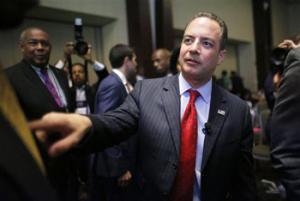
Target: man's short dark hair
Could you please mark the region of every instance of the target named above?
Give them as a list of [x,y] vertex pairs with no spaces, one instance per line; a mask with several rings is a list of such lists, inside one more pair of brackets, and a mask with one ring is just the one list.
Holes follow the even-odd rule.
[[114,46],[113,46],[110,51],[109,55],[109,59],[112,66],[112,68],[120,68],[123,64],[125,57],[127,57],[131,60],[133,56],[134,52],[132,48],[131,49],[128,45],[122,44],[118,44]]

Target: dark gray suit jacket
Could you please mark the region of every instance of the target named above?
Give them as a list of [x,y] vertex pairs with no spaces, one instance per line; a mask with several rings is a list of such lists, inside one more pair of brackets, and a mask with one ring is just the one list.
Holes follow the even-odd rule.
[[290,51],[287,57],[283,74],[283,78],[280,85],[277,99],[276,100],[272,116],[271,133],[271,144],[273,165],[276,170],[278,170],[280,178],[287,191],[287,201],[300,201],[300,92],[299,88],[300,84],[300,48],[297,48]]
[[[95,159],[95,175],[105,177],[107,178],[118,177],[124,174],[128,170],[132,170],[135,159],[135,140],[132,138],[112,147],[106,149],[102,152],[97,152]],[[118,75],[113,72],[102,81],[98,88],[95,101],[95,112],[98,114],[102,114],[108,111],[115,109],[121,105],[125,100],[128,95],[124,85]]]
[[[98,149],[116,143],[129,137],[129,135],[137,132],[138,148],[137,157],[138,179],[138,183],[146,200],[166,200],[173,184],[176,173],[179,158],[180,136],[180,98],[179,91],[178,76],[173,76],[164,78],[145,80],[137,83],[134,90],[120,107],[114,111],[101,116],[100,115],[90,116],[93,126],[92,130],[94,134],[87,137],[86,142],[88,147]],[[205,138],[201,171],[201,201],[220,201],[225,200],[248,201],[256,200],[256,192],[254,174],[253,170],[252,147],[253,137],[249,109],[246,103],[237,97],[213,84],[212,95],[209,117],[209,121],[211,125],[211,131]],[[220,114],[220,110],[225,111],[225,114]]]

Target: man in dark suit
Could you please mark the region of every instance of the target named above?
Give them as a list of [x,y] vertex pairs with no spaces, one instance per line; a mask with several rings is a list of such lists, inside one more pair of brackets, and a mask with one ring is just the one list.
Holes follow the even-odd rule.
[[[65,72],[48,64],[51,48],[48,34],[40,28],[28,28],[23,31],[20,36],[20,46],[23,56],[23,60],[13,66],[9,67],[5,70],[7,76],[12,85],[15,90],[16,94],[27,119],[31,120],[39,118],[44,114],[51,111],[71,111],[74,106],[70,98],[70,93]],[[56,102],[56,100],[53,95],[48,89],[43,78],[41,69],[46,69],[52,83],[59,98],[60,104]]]
[[86,117],[81,116],[55,113],[45,115],[41,121],[31,123],[31,129],[37,129],[40,135],[46,137],[50,131],[58,131],[63,133],[65,138],[49,146],[49,154],[56,155],[70,149],[80,142],[83,147],[89,149],[99,149],[116,143],[127,138],[132,134],[137,132],[137,180],[142,192],[141,200],[161,201],[159,200],[205,201],[238,200],[249,201],[256,200],[256,192],[253,168],[252,149],[253,137],[249,109],[245,102],[216,85],[212,81],[212,76],[216,66],[223,61],[225,54],[225,46],[227,38],[227,28],[224,21],[212,13],[200,12],[190,21],[185,30],[181,46],[179,58],[182,72],[177,76],[142,81],[137,83],[133,91],[119,108],[106,114]]
[[[74,106],[71,100],[67,79],[65,72],[52,66],[48,63],[51,50],[51,45],[48,34],[43,30],[39,28],[27,28],[20,34],[20,47],[23,57],[22,61],[15,65],[5,69],[5,72],[15,92],[21,107],[28,121],[39,118],[43,115],[51,111],[56,111],[65,112],[72,111]],[[67,199],[74,200],[73,197],[76,193],[73,192],[72,185],[76,186],[76,179],[73,174],[73,166],[70,161],[65,155],[60,158],[54,159],[49,158],[46,153],[44,147],[40,146],[45,164],[47,169],[47,174],[51,182],[58,193],[63,199]]]
[[[53,201],[57,200],[54,192],[46,178],[44,166],[33,138],[27,126],[24,115],[22,112],[11,87],[5,76],[1,64],[0,67],[0,134],[0,201],[38,201],[42,200]],[[18,1],[3,0],[0,9],[0,29],[8,29],[16,26],[20,24],[26,11],[32,7],[37,5],[39,1],[33,0],[16,0]]]
[[0,100],[0,177],[0,201],[23,201],[56,200],[54,192],[51,188],[45,176],[45,170],[39,153],[32,136],[26,124],[25,118],[17,102],[12,89],[11,88],[5,77],[0,65],[0,91],[1,95]]
[[94,106],[95,92],[91,86],[87,84],[87,76],[85,68],[83,64],[79,63],[76,63],[72,65],[71,70],[71,76],[73,84],[71,91],[72,97],[74,98],[75,104],[75,112],[81,114],[90,114],[94,112]]
[[[94,178],[93,195],[92,200],[98,200],[102,193],[107,201],[119,201],[124,200],[133,201],[130,197],[130,191],[132,180],[132,170],[134,165],[135,155],[135,139],[130,139],[96,154],[94,164],[94,173],[93,180]],[[136,76],[136,66],[137,68],[136,56],[133,50],[129,46],[122,44],[118,44],[111,48],[109,56],[110,62],[112,66],[112,73],[101,82],[97,91],[95,101],[95,114],[101,114],[113,110],[120,106],[125,100],[128,94],[133,88],[128,80]],[[104,189],[102,191],[98,189]]]
[[299,120],[300,122],[300,109],[299,105],[300,101],[300,94],[299,90],[300,80],[300,43],[296,44],[291,40],[286,40],[279,45],[279,46],[283,48],[291,49],[286,58],[283,72],[279,87],[278,95],[274,107],[271,120],[271,153],[273,166],[278,172],[283,185],[286,189],[287,201],[296,201],[300,200],[300,137],[299,133],[300,127]]

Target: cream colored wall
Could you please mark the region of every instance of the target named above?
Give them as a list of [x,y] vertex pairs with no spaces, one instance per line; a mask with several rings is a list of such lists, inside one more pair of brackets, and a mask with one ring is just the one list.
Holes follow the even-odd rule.
[[295,34],[300,34],[300,11],[300,3],[296,3],[298,4],[292,4],[288,6],[288,16],[287,18],[289,26],[289,35],[292,36],[297,35]]
[[104,56],[103,60],[105,64],[109,65],[108,54],[111,47],[117,43],[123,43],[128,44],[127,16],[126,15],[126,0],[62,0],[40,0],[41,5],[53,8],[62,9],[90,14],[92,15],[96,15],[115,18],[116,21],[107,25],[102,28],[102,40],[103,56]]
[[223,63],[218,66],[217,67],[214,74],[219,78],[221,75],[222,70],[227,70],[229,74],[231,72],[229,71],[234,71],[238,72],[237,66],[238,66],[236,47],[233,45],[228,45],[227,47],[226,58],[223,62]]
[[273,41],[273,45],[274,47],[278,45],[282,40],[290,36],[289,32],[288,13],[288,7],[285,0],[272,0],[271,4],[272,6],[272,15],[271,19],[272,23]]
[[[41,0],[40,3],[41,6],[64,10],[77,12],[85,14],[114,18],[115,21],[102,27],[90,27],[85,25],[83,20],[84,29],[83,30],[83,35],[88,42],[92,44],[95,57],[107,65],[110,66],[108,55],[110,48],[117,43],[123,43],[128,44],[127,16],[126,15],[126,4],[125,0],[63,0]],[[62,57],[63,46],[66,41],[74,40],[74,32],[72,23],[65,23],[50,21],[25,19],[24,23],[15,29],[4,31],[0,31],[0,41],[1,45],[0,52],[0,58],[3,66],[7,67],[19,61],[21,57],[17,43],[21,30],[25,28],[25,27],[34,26],[40,27],[44,29],[49,33],[53,47],[51,52],[50,63],[53,64],[58,59]],[[96,81],[96,76],[91,69],[89,75],[90,80],[92,83]],[[83,61],[75,56],[73,58],[74,61]]]
[[[233,61],[228,67],[239,69],[240,74],[244,79],[245,86],[253,90],[256,90],[257,84],[256,74],[256,70],[254,38],[253,20],[252,11],[252,0],[184,0],[186,1],[178,0],[172,0],[173,8],[173,19],[174,27],[178,29],[184,29],[185,25],[191,18],[195,14],[200,11],[209,11],[214,13],[221,17],[227,24],[229,31],[229,38],[242,42],[237,46],[238,50],[242,49],[243,52],[234,55],[235,59],[229,56],[230,61]],[[236,66],[232,67],[231,64]]]

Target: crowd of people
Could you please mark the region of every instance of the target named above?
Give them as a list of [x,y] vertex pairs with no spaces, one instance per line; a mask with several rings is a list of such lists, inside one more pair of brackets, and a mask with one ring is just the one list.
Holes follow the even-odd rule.
[[[123,201],[203,201],[236,200],[251,201],[258,200],[252,155],[253,141],[253,116],[249,102],[254,103],[253,96],[245,87],[241,77],[233,70],[230,75],[224,70],[220,78],[214,81],[213,75],[217,66],[223,62],[226,53],[227,25],[221,18],[211,12],[199,12],[187,24],[180,47],[170,51],[164,48],[153,50],[152,59],[157,79],[137,78],[138,59],[133,48],[125,44],[116,44],[110,49],[109,58],[112,70],[108,70],[107,66],[92,58],[92,50],[90,46],[85,54],[78,54],[74,48],[74,44],[67,42],[64,48],[64,56],[54,65],[48,63],[52,47],[50,37],[46,31],[37,27],[26,28],[20,33],[19,44],[23,59],[16,64],[1,71],[0,78],[0,90],[4,98],[0,102],[1,111],[0,116],[1,128],[3,152],[17,152],[9,159],[5,156],[0,156],[0,200]],[[273,163],[285,188],[288,201],[300,200],[300,178],[298,120],[298,108],[299,96],[297,91],[299,62],[300,58],[299,44],[291,40],[286,40],[278,46],[289,50],[280,77],[272,112],[270,139]],[[99,78],[92,87],[88,81],[88,69],[93,69]],[[73,55],[78,55],[83,59],[81,63],[72,63]],[[25,121],[30,122],[31,135]],[[28,133],[24,139],[19,133]],[[6,91],[14,91],[12,95]],[[13,166],[20,168],[8,169]]]

